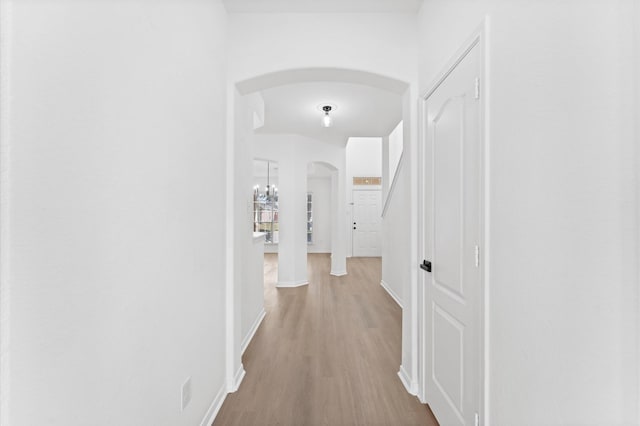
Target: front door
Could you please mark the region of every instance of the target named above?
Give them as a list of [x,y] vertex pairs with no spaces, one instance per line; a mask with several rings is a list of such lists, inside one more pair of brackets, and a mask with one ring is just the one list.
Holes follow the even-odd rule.
[[353,197],[354,202],[353,211],[353,222],[352,226],[353,230],[353,257],[377,257],[381,256],[381,190],[353,190]]
[[482,185],[480,172],[481,160],[481,143],[479,78],[481,74],[480,48],[475,44],[441,83],[424,101],[425,139],[425,164],[424,182],[427,217],[423,242],[431,269],[423,262],[425,291],[425,398],[441,425],[474,425],[480,409],[481,335],[481,279],[479,258],[481,220],[480,209]]

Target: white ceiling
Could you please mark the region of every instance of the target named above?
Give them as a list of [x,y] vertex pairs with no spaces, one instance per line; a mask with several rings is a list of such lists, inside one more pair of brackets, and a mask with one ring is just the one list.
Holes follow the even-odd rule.
[[249,13],[281,13],[285,12],[300,13],[364,13],[371,12],[380,13],[384,12],[399,13],[418,13],[423,0],[223,0],[223,1],[228,12]]
[[[344,144],[349,137],[377,137],[388,136],[402,118],[402,97],[395,93],[358,84],[330,82],[311,82],[292,84],[273,88],[262,91],[265,107],[265,125],[255,132],[260,133],[283,134],[297,134],[332,143]],[[325,104],[337,105],[337,109],[330,114],[333,118],[333,125],[329,128],[322,127],[321,122],[324,113],[317,108]]]

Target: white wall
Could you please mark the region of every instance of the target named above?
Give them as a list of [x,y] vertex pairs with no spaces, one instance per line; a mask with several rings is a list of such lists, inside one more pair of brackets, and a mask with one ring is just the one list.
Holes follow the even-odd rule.
[[252,239],[252,243],[249,251],[244,253],[245,278],[242,282],[241,313],[241,334],[242,338],[241,347],[241,352],[245,351],[254,335],[265,316],[264,301],[264,261],[265,245],[264,234],[257,234]]
[[[408,167],[402,166],[398,172],[396,186],[392,195],[393,198],[384,214],[381,227],[382,239],[382,284],[404,308],[405,302],[405,283],[410,282],[411,278],[409,272],[412,265],[411,258],[406,251],[398,248],[407,247],[410,243],[408,236],[409,230],[408,226],[410,202],[410,176]],[[408,340],[411,336],[405,336]]]
[[382,201],[386,204],[388,195],[397,173],[396,187],[387,208],[384,212],[381,229],[383,242],[382,249],[382,284],[402,307],[404,303],[405,284],[411,281],[410,271],[412,266],[411,257],[406,250],[397,250],[402,247],[408,247],[410,243],[408,233],[410,229],[408,211],[411,207],[411,189],[410,174],[408,166],[404,171],[397,171],[399,167],[404,145],[403,120],[394,129],[387,138],[383,139],[382,161],[383,169],[383,190],[385,194]]
[[382,198],[383,206],[386,202],[390,187],[389,162],[389,136],[385,136],[381,138],[381,154],[382,168],[381,172],[382,178]]
[[331,225],[332,197],[331,178],[315,178],[309,177],[307,180],[307,191],[312,193],[313,236],[313,243],[306,246],[309,253],[331,253]]
[[334,67],[373,72],[410,83],[417,82],[417,22],[415,14],[365,14],[353,13],[335,14],[237,13],[231,13],[229,17],[230,40],[229,59],[230,77],[235,82],[241,81],[267,73],[293,69],[315,67]]
[[[256,105],[260,101],[260,97],[245,97],[231,86],[228,103],[227,130],[227,164],[226,201],[218,200],[218,208],[226,210],[226,224],[221,224],[220,229],[226,230],[226,306],[227,312],[226,371],[227,391],[232,392],[236,391],[245,373],[241,357],[242,348],[246,335],[247,318],[258,314],[257,308],[254,309],[252,301],[263,297],[261,287],[254,285],[251,267],[246,267],[249,261],[248,254],[253,252],[253,190],[254,182],[249,171],[253,163],[250,148],[251,129],[254,125]],[[216,192],[221,193],[224,186],[216,183]],[[238,165],[247,165],[246,169]]]
[[[636,251],[640,254],[640,78],[637,77],[640,73],[640,26],[634,25],[635,35],[635,42],[634,51],[635,65],[633,73],[636,77],[634,80],[636,92],[635,105],[635,131],[636,163],[636,215],[637,221],[636,226],[637,230]],[[636,313],[638,330],[640,331],[640,293],[637,296],[637,304]],[[640,22],[640,2],[634,2],[635,7],[634,22]],[[640,389],[637,394],[638,413],[638,417],[637,421],[640,425]],[[637,365],[640,365],[640,339],[637,340]],[[640,283],[640,263],[637,266],[637,282]],[[640,366],[637,370],[638,378],[638,387],[640,388]]]
[[[637,220],[636,225],[636,253],[640,253],[640,78],[637,77],[640,75],[640,26],[634,24],[635,40],[633,51],[633,56],[635,60],[635,64],[633,71],[636,93],[634,113],[635,131],[636,163],[635,167],[636,175],[636,215]],[[637,368],[638,382],[638,394],[637,392],[638,416],[637,423],[640,424],[640,367]],[[640,2],[635,1],[634,4],[634,22],[640,22]],[[637,295],[636,320],[639,333],[640,331],[640,294]],[[636,264],[636,281],[640,284],[640,264]],[[640,339],[638,339],[637,348],[638,358],[640,358]]]
[[[215,188],[225,188],[225,11],[217,1],[130,1],[126,2],[57,0],[13,2],[10,38],[0,60],[9,62],[11,99],[8,103],[11,128],[2,147],[10,146],[10,168],[3,201],[9,203],[11,235],[2,234],[3,246],[8,248],[10,297],[10,413],[6,425],[198,425],[224,385],[225,292],[224,281],[225,250],[222,225],[225,215]],[[180,409],[180,387],[188,376],[192,381],[192,402],[183,413]]]
[[9,139],[10,134],[9,127],[9,74],[10,68],[8,60],[9,40],[11,38],[10,19],[11,4],[5,1],[0,1],[0,425],[7,425],[9,421],[10,357],[9,349],[10,341],[10,291],[8,267],[10,259],[8,255],[10,243],[8,236],[9,228],[8,216],[9,182],[8,175],[10,162],[8,157]]
[[391,184],[396,172],[403,150],[403,122],[401,121],[394,129],[389,136],[389,159],[388,157],[389,165],[389,179],[387,185],[387,189]]
[[346,145],[347,177],[352,184],[352,178],[358,176],[381,176],[382,170],[382,160],[381,137],[375,137],[367,138],[363,137],[350,137]]
[[635,319],[638,253],[634,237],[638,225],[634,203],[634,168],[631,88],[633,80],[631,33],[634,24],[630,1],[611,2],[596,0],[562,2],[427,0],[421,12],[420,87],[425,91],[444,65],[487,14],[490,18],[488,82],[484,89],[489,98],[489,254],[488,298],[489,339],[488,390],[490,423],[495,425],[586,424],[637,424],[638,391],[637,323]]

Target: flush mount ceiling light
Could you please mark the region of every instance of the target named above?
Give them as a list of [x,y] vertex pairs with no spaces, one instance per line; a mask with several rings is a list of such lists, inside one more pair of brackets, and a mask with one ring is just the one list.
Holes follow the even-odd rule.
[[327,127],[325,128],[331,127],[332,123],[332,118],[329,114],[332,109],[332,107],[328,105],[323,106],[323,108],[325,114],[322,119],[322,123],[323,127]]
[[322,108],[323,113],[324,111],[324,115],[322,118],[322,123],[323,127],[327,128],[332,126],[333,121],[331,116],[328,114],[332,111],[333,107],[330,105],[326,105],[322,106]]
[[322,126],[326,128],[331,127],[334,123],[333,118],[329,113],[334,113],[338,109],[336,105],[328,102],[324,102],[316,106],[317,110],[318,110],[324,113],[321,122]]

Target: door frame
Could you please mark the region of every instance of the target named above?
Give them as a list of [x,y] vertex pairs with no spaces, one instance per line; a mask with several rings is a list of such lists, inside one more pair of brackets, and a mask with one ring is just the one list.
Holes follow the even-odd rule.
[[[480,209],[480,233],[479,237],[480,257],[480,331],[479,346],[480,371],[479,408],[480,424],[489,425],[489,402],[487,397],[490,383],[489,346],[489,263],[490,256],[489,247],[489,167],[490,163],[489,138],[489,76],[488,44],[489,20],[486,16],[481,24],[456,52],[426,91],[419,96],[418,103],[418,233],[418,263],[427,258],[432,248],[427,248],[423,237],[428,229],[431,202],[427,197],[425,180],[427,176],[425,140],[426,136],[425,103],[470,51],[475,47],[480,49],[481,72],[479,76],[480,88],[479,112],[480,116]],[[426,355],[430,348],[426,339],[427,315],[427,285],[432,276],[422,273],[418,277],[418,316],[417,320],[418,340],[418,396],[421,402],[426,403],[427,364]]]

